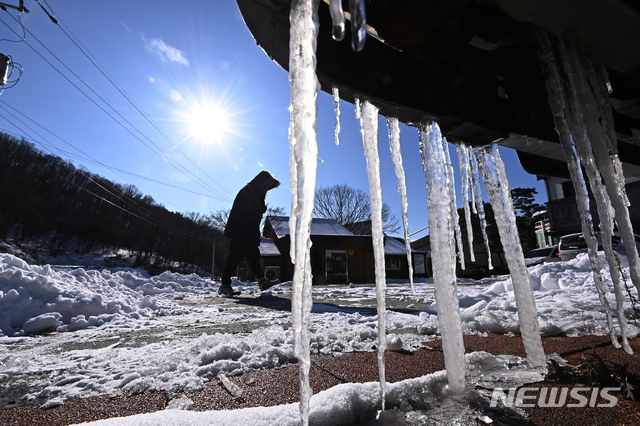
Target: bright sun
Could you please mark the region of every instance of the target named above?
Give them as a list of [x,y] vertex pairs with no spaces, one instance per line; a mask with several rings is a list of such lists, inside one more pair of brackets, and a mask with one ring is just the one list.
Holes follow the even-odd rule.
[[220,108],[214,105],[197,105],[192,111],[187,120],[191,134],[202,143],[207,144],[215,142],[220,142],[223,134],[228,131],[227,118]]

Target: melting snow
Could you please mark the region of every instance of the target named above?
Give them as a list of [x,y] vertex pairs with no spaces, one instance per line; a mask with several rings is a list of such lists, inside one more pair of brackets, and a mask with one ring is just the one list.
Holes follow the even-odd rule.
[[[30,265],[10,254],[0,254],[0,322],[3,335],[0,339],[0,376],[25,392],[14,399],[39,403],[124,391],[165,390],[169,395],[201,389],[205,382],[221,374],[234,375],[295,363],[290,311],[252,307],[248,309],[227,309],[212,282],[195,275],[165,273],[153,277],[137,269],[92,270]],[[571,261],[543,264],[528,269],[536,301],[541,332],[547,335],[563,332],[570,336],[609,334],[604,313],[595,289],[589,258],[584,254]],[[357,309],[362,301],[376,299],[375,287],[359,286],[314,288],[314,298],[318,301],[335,300],[331,304],[315,303],[310,317],[311,353],[317,355],[328,355],[370,350],[378,341],[375,309]],[[504,276],[477,282],[457,280],[463,330],[465,334],[518,332],[517,312],[511,279]],[[162,424],[163,415],[181,417],[173,424],[207,424],[205,419],[232,422],[240,416],[249,424],[267,424],[277,415],[287,425],[299,420],[296,405],[233,412],[156,414],[132,417],[131,424]],[[433,303],[427,309],[413,314],[387,311],[387,330],[393,337],[394,348],[400,340],[405,350],[417,349],[421,342],[437,338],[437,305]],[[379,407],[379,384],[342,385],[314,396],[311,402],[311,419],[339,412],[351,415],[361,406],[354,406],[353,395],[360,395],[358,403]],[[414,299],[409,284],[390,280],[386,297],[410,299],[414,304],[435,302],[432,280],[419,283]],[[434,375],[395,384],[388,384],[388,398],[407,394],[418,380],[434,392],[444,383],[444,371]],[[291,297],[292,283],[283,283],[260,295],[256,283],[238,283],[233,284],[248,298]],[[252,331],[230,333],[223,328],[235,324],[252,324]],[[640,330],[635,324],[629,324],[629,337],[636,337]],[[127,424],[121,418],[96,424]],[[609,299],[613,302],[612,283],[606,278]],[[631,305],[625,304],[625,313],[630,314]],[[57,333],[28,335],[53,330]]]

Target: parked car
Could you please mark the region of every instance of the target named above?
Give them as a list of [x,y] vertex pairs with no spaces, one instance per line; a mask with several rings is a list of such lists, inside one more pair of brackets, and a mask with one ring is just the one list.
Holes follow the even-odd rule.
[[[561,261],[568,261],[576,258],[578,254],[587,252],[587,245],[582,233],[575,233],[561,237],[559,247]],[[621,239],[619,233],[615,232],[612,238],[612,244],[614,251],[622,255],[627,255]],[[596,231],[596,237],[598,241],[598,251],[603,251],[602,240],[602,233]],[[640,236],[634,234],[636,245],[640,251]]]
[[559,254],[559,247],[556,245],[547,247],[535,249],[528,252],[525,256],[525,261],[527,266],[532,266],[544,263],[552,262],[556,262],[560,261]]

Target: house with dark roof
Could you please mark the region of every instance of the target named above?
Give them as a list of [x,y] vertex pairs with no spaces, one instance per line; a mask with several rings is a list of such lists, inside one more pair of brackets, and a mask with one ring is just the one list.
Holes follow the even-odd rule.
[[[356,235],[338,222],[332,219],[313,219],[310,230],[312,245],[310,254],[313,279],[313,284],[347,283],[352,282],[358,283],[375,282],[375,265],[371,235]],[[293,279],[294,266],[291,262],[290,253],[290,240],[289,218],[281,216],[270,216],[266,219],[263,234],[264,238],[260,243],[261,262],[267,276],[282,281],[288,281]],[[409,279],[409,274],[406,248],[403,242],[391,237],[385,237],[385,265],[387,279]],[[416,250],[412,250],[413,262],[419,266],[414,272],[415,277],[426,277],[424,253]]]

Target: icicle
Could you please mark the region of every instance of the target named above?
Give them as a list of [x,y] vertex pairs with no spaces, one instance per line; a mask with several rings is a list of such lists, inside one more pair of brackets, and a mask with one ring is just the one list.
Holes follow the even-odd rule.
[[[603,281],[601,264],[597,251],[597,242],[595,238],[586,185],[582,172],[582,165],[575,146],[571,128],[568,123],[573,119],[569,109],[567,97],[560,74],[560,70],[547,35],[539,32],[538,37],[540,50],[539,57],[545,75],[550,105],[553,113],[556,130],[560,136],[560,140],[570,174],[576,193],[576,201],[580,215],[582,231],[586,241],[597,293],[605,311],[608,327],[613,346],[619,347],[611,317],[609,305],[606,296],[607,291]],[[580,127],[574,129],[578,135],[582,134]],[[585,165],[592,171],[591,161]],[[606,224],[607,215],[602,217]]]
[[375,267],[378,325],[378,362],[381,391],[382,410],[385,410],[386,388],[384,353],[386,346],[386,283],[384,249],[384,240],[382,214],[382,200],[380,174],[380,164],[377,144],[378,122],[378,108],[365,100],[361,120],[364,150],[367,162],[367,169],[370,191],[371,205],[372,233]]
[[[623,169],[618,154],[617,137],[615,131],[615,126],[612,108],[608,95],[612,93],[611,85],[605,67],[601,64],[595,70],[593,66],[589,61],[588,66],[588,75],[590,84],[594,92],[602,118],[601,123],[605,132],[608,136],[608,141],[611,151],[610,155],[616,175],[618,179],[618,187],[623,188],[625,185]],[[630,202],[627,196],[626,191],[622,191],[626,207],[630,207]]]
[[[589,182],[596,201],[597,208],[600,218],[600,228],[603,232],[602,239],[606,258],[609,265],[616,298],[616,310],[622,337],[624,350],[629,353],[633,353],[627,338],[627,320],[624,310],[625,295],[622,289],[621,276],[618,257],[612,247],[613,221],[609,208],[611,201],[596,163],[592,146],[591,140],[596,139],[602,141],[607,140],[607,150],[611,152],[612,144],[605,134],[600,124],[600,113],[594,105],[598,103],[593,97],[584,72],[584,68],[575,51],[567,52],[562,43],[560,43],[563,67],[576,70],[568,73],[570,90],[569,103],[573,109],[572,133],[578,136],[575,140],[577,152],[589,178]],[[605,295],[603,306],[608,310],[609,305]],[[603,283],[600,293],[606,294],[607,290]],[[612,325],[610,325],[612,339],[615,336]],[[620,347],[616,338],[613,346]]]
[[464,247],[463,247],[461,231],[459,223],[459,217],[457,209],[457,205],[455,187],[455,181],[454,172],[452,164],[447,140],[443,137],[442,139],[443,143],[443,150],[445,153],[445,158],[447,166],[448,180],[449,184],[448,189],[450,200],[450,205],[452,216],[454,223],[455,234],[458,250],[458,256],[462,271],[465,270],[465,266]]
[[360,52],[364,47],[366,40],[366,21],[365,4],[364,0],[349,0],[349,7],[351,27],[352,37],[352,49],[356,52]]
[[[290,144],[290,165],[289,176],[291,184],[292,199],[291,202],[291,214],[289,218],[289,229],[293,230],[297,229],[297,219],[301,211],[301,207],[298,200],[298,178],[295,151],[294,147],[297,145],[295,138],[293,122],[291,120],[288,133]],[[292,264],[296,265],[296,247],[295,232],[290,232],[290,257]],[[290,106],[290,114],[293,115]]]
[[475,155],[473,155],[470,149],[470,159],[473,203],[472,204],[477,212],[480,221],[481,231],[488,257],[488,269],[493,270],[492,257],[488,236],[486,230],[487,227],[485,211],[481,195],[481,184],[480,186],[481,179]]
[[449,186],[449,173],[446,162],[441,133],[438,124],[432,121],[427,121],[419,125],[420,148],[426,184],[434,281],[439,327],[442,338],[445,363],[449,387],[453,393],[462,393],[465,388],[465,373],[464,348],[456,280],[456,269],[454,239],[454,230],[449,191],[442,190]]
[[531,364],[536,367],[545,367],[546,361],[541,341],[539,326],[535,301],[527,268],[525,262],[520,239],[518,233],[511,195],[511,191],[498,147],[494,144],[486,148],[475,151],[485,184],[492,205],[499,233],[513,284],[521,333],[526,353]]
[[[588,248],[597,293],[605,311],[613,346],[619,347],[611,317],[608,300],[606,299],[607,289],[603,282],[601,264],[597,251],[597,241],[594,234],[586,184],[582,175],[582,165],[587,172],[601,221],[605,253],[609,266],[617,303],[617,313],[625,351],[632,353],[627,336],[627,321],[623,308],[625,298],[621,286],[617,257],[613,251],[611,238],[613,229],[613,222],[609,210],[610,198],[602,182],[602,178],[595,162],[588,132],[588,128],[594,129],[593,123],[585,124],[582,103],[592,105],[596,102],[585,93],[586,84],[584,80],[584,74],[579,73],[583,68],[576,55],[572,65],[563,42],[558,42],[562,62],[556,62],[548,35],[540,34],[538,38],[542,49],[540,57],[546,75],[550,102],[556,123],[556,128],[559,134],[576,193],[583,231]],[[573,76],[577,72],[583,80],[579,91]],[[561,79],[560,64],[565,69],[566,79]],[[598,115],[592,108],[588,115]]]
[[332,35],[333,39],[337,41],[341,41],[344,39],[345,31],[345,22],[344,13],[342,9],[342,0],[330,0],[330,10],[332,18]]
[[416,295],[413,280],[413,271],[409,229],[408,216],[408,207],[407,194],[404,169],[400,145],[400,131],[399,122],[397,117],[387,117],[387,121],[391,154],[398,184],[398,190],[400,194],[401,202],[401,211],[404,233],[405,246],[407,250],[407,256],[410,282],[412,294]]
[[354,98],[355,112],[355,118],[358,120],[362,119],[361,118],[361,108],[360,99],[357,97]]
[[222,372],[218,373],[218,377],[228,392],[233,396],[237,398],[241,396],[243,392],[241,388],[234,383]]
[[[617,166],[618,161],[612,159],[615,143],[617,147],[617,140],[610,140],[605,130],[602,129],[601,123],[606,121],[606,117],[601,117],[591,89],[576,50],[573,46],[569,52],[563,49],[564,43],[560,40],[561,55],[566,68],[574,70],[568,76],[573,95],[570,105],[574,110],[575,119],[582,121],[586,130],[585,139],[589,140],[595,161],[602,177],[612,205],[615,210],[615,216],[620,234],[629,262],[629,268],[632,281],[640,295],[640,264],[628,207],[629,202],[626,193],[622,168]],[[577,113],[583,110],[580,118]],[[578,144],[584,142],[577,140]]]
[[588,80],[593,92],[596,103],[597,102],[599,113],[602,118],[600,122],[604,131],[607,136],[607,144],[611,151],[612,156],[618,157],[617,138],[615,132],[615,125],[613,115],[612,107],[609,100],[609,93],[607,89],[608,78],[606,70],[602,65],[598,66],[598,71],[594,68],[593,64],[589,61],[585,65]]
[[332,92],[333,100],[335,107],[336,122],[335,127],[335,144],[339,146],[339,134],[341,129],[340,124],[340,105],[339,90],[337,86],[332,86]]
[[469,249],[471,262],[475,262],[475,257],[473,241],[473,231],[471,219],[471,214],[469,204],[469,170],[470,166],[469,161],[469,148],[463,143],[457,144],[458,159],[460,167],[462,195],[462,199],[464,206],[465,219],[467,234],[467,239],[470,250]]
[[474,164],[475,157],[472,152],[472,148],[466,145],[467,149],[467,157],[469,162],[468,169],[468,173],[469,183],[471,195],[470,200],[471,198],[471,209],[474,214],[478,214],[476,206],[476,187],[474,177],[477,176],[477,166],[475,170],[472,166],[472,160]]
[[289,74],[291,90],[291,130],[290,134],[291,156],[291,167],[296,168],[290,174],[296,181],[291,181],[292,191],[295,195],[291,222],[292,246],[295,262],[292,297],[292,326],[294,338],[294,352],[300,363],[300,405],[301,423],[305,426],[309,425],[309,404],[312,392],[309,382],[310,360],[310,350],[309,321],[312,303],[312,284],[310,254],[311,241],[310,232],[314,203],[318,154],[316,123],[317,113],[316,99],[319,85],[315,70],[316,60],[315,56],[318,27],[318,0],[296,0],[292,2],[290,16],[290,45]]

